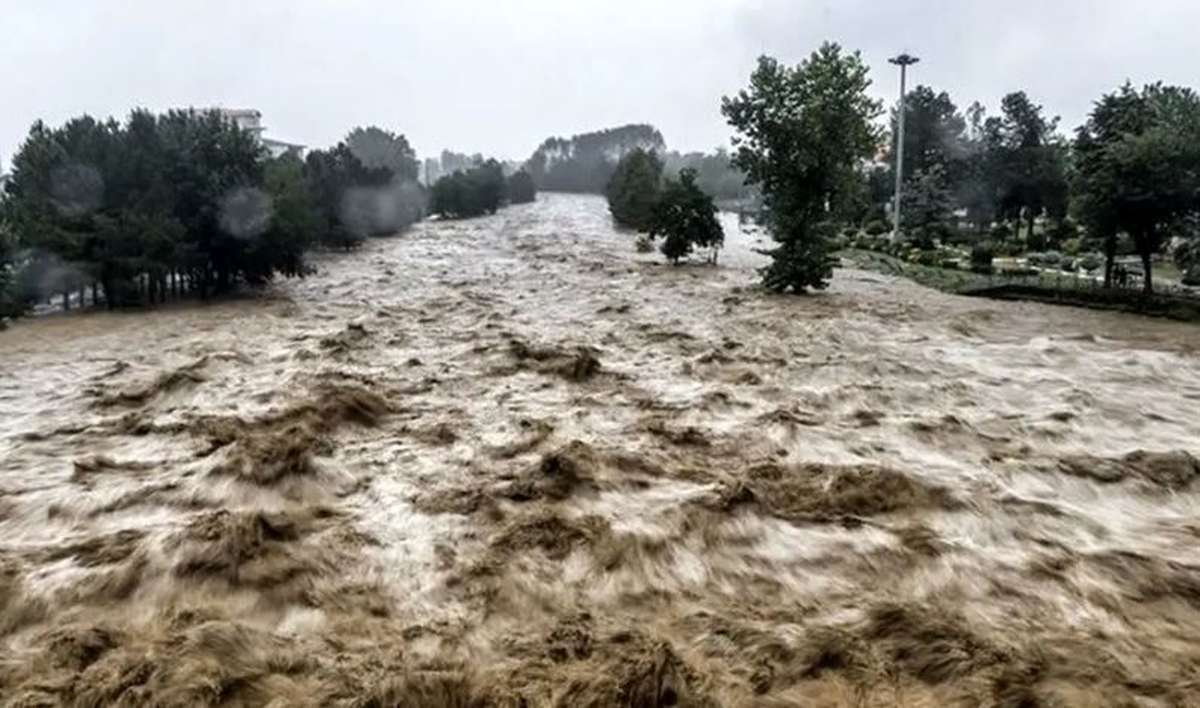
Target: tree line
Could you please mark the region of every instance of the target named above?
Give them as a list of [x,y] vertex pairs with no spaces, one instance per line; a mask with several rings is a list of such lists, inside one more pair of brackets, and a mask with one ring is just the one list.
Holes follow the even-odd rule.
[[303,255],[312,246],[351,248],[369,235],[393,232],[422,217],[427,196],[415,181],[419,164],[405,137],[375,127],[354,129],[337,147],[310,152],[304,161],[292,153],[272,159],[257,138],[218,111],[174,110],[160,115],[137,109],[123,122],[81,116],[55,128],[37,121],[12,160],[12,172],[0,196],[0,317],[13,317],[51,295],[61,296],[63,307],[89,302],[110,307],[156,303],[185,294],[207,297],[243,284],[260,285],[276,277],[299,277],[308,271]]
[[602,194],[612,176],[621,157],[636,149],[663,152],[666,146],[662,134],[653,126],[644,124],[631,124],[613,128],[575,135],[570,138],[550,137],[539,146],[525,164],[540,190]]
[[[960,112],[948,94],[920,85],[906,96],[903,222],[898,235],[918,249],[951,242],[973,245],[980,256],[1001,246],[1031,251],[1068,247],[1103,251],[1107,284],[1112,282],[1115,257],[1130,250],[1142,257],[1145,290],[1152,290],[1151,260],[1173,240],[1182,266],[1200,269],[1200,248],[1195,247],[1200,206],[1200,102],[1192,89],[1154,84],[1139,90],[1128,84],[1099,99],[1087,121],[1070,140],[1058,131],[1058,121],[1022,91],[1004,96],[998,114],[991,117],[979,102]],[[830,275],[833,237],[847,227],[878,235],[892,231],[889,216],[895,176],[895,110],[887,132],[878,122],[884,107],[868,96],[868,68],[860,56],[828,42],[794,68],[763,56],[753,74],[748,88],[722,101],[722,112],[735,131],[733,162],[764,195],[764,218],[777,242],[762,276],[772,290],[801,290],[824,287]]]
[[479,162],[465,170],[460,169],[437,180],[431,189],[430,211],[444,218],[469,218],[495,213],[506,204],[521,204],[536,201],[536,187],[530,173],[523,168],[506,177],[503,164],[494,159]]

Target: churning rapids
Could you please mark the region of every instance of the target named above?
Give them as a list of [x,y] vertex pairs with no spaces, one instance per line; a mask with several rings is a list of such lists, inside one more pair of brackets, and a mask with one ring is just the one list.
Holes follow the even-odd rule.
[[53,316],[20,323],[0,336],[0,699],[6,705],[473,705],[1200,706],[1200,328],[1124,315],[960,298],[864,272],[839,269],[829,291],[813,297],[774,297],[755,289],[755,236],[733,232],[721,266],[668,267],[612,229],[600,198],[549,195],[482,220],[426,224],[351,254],[319,256],[317,276],[277,285],[260,297],[135,313]]

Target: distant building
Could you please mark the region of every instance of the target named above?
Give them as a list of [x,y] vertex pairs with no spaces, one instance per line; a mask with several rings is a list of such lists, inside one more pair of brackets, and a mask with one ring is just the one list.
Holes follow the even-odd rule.
[[243,130],[252,133],[269,152],[272,157],[278,157],[290,153],[302,158],[306,146],[267,137],[263,134],[266,130],[262,123],[262,115],[260,111],[253,109],[231,109],[219,108],[219,112],[226,118],[234,123]]

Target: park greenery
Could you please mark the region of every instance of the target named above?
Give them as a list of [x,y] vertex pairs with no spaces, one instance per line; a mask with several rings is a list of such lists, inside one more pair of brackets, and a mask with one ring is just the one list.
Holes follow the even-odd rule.
[[[1091,273],[1111,287],[1139,282],[1147,294],[1153,291],[1153,274],[1163,259],[1173,258],[1184,285],[1200,283],[1200,100],[1191,89],[1155,84],[1139,90],[1129,84],[1102,98],[1072,140],[1059,133],[1058,120],[1021,90],[1003,96],[997,116],[977,102],[961,112],[947,93],[919,85],[906,95],[903,221],[895,234],[890,214],[896,162],[894,143],[898,114],[892,110],[889,130],[879,130],[880,105],[867,98],[867,71],[859,56],[828,43],[793,69],[764,56],[752,75],[749,88],[723,101],[722,110],[735,131],[733,163],[763,195],[762,217],[777,242],[763,275],[765,286],[776,291],[819,289],[829,280],[832,253],[840,233],[915,261],[965,263],[978,270],[992,267],[984,254],[1021,257],[1020,269],[1045,268]],[[1136,270],[1120,259],[1135,253],[1142,263]]]

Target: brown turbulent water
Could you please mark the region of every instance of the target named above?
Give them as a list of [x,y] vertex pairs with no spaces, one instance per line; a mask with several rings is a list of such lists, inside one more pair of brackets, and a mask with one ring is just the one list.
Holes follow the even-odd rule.
[[545,194],[539,202],[476,221],[425,225],[352,254],[321,257],[319,274],[252,299],[139,313],[57,316],[21,323],[0,336],[0,699],[7,705],[467,705],[1200,706],[1200,329],[1130,316],[952,297],[872,274],[842,269],[826,294],[801,298],[767,296],[753,288],[753,236],[734,232],[720,267],[664,267],[610,227],[601,199]]

